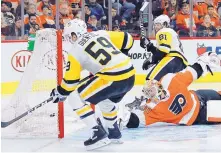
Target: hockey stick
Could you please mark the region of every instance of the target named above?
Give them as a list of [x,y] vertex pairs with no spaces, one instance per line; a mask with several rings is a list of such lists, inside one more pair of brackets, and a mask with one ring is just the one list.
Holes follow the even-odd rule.
[[[35,106],[22,114],[11,120],[6,122],[1,122],[1,128],[4,128],[19,120],[24,117],[28,115],[29,114],[30,114],[36,110],[40,108],[46,104],[50,103],[50,102],[54,101],[54,97],[51,97],[46,100]],[[89,79],[94,75],[90,75],[88,76],[83,79],[78,82],[81,83],[87,80],[88,79]]]
[[37,109],[50,102],[53,101],[53,97],[51,97],[41,103],[37,105],[25,112],[19,116],[18,116],[15,118],[7,122],[1,122],[1,128],[4,128],[19,120],[24,117],[33,112]]
[[[143,24],[144,20],[143,14],[144,16],[144,11],[148,6],[149,2],[144,2],[144,3],[140,10],[140,23],[141,37],[144,38],[145,38],[145,32]],[[146,51],[148,56],[146,58],[150,60],[152,56],[152,53],[147,50],[147,48],[145,48],[145,52]],[[147,37],[146,37],[149,42],[150,42],[150,39]]]

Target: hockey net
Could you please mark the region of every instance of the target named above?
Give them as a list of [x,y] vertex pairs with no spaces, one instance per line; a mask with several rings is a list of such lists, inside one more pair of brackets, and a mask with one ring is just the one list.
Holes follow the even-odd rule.
[[[51,90],[56,87],[61,80],[63,71],[65,69],[67,56],[67,52],[62,49],[62,32],[54,29],[45,29],[37,31],[36,36],[35,47],[31,57],[14,95],[10,99],[4,107],[2,107],[2,121],[6,122],[13,119],[18,116],[35,106],[49,98]],[[61,138],[64,136],[64,120],[63,103],[53,104],[55,103],[51,103],[45,105],[23,118],[8,126],[9,127],[2,128],[2,136],[53,136]]]

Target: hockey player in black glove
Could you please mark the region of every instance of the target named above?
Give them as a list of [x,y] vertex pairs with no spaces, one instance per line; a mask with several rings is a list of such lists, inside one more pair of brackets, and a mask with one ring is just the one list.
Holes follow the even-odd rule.
[[[51,91],[51,95],[55,101],[53,102],[58,102],[66,99],[67,96],[73,96],[72,92],[76,91],[74,100],[68,100],[73,110],[87,126],[91,131],[91,136],[83,143],[87,150],[91,150],[106,146],[112,143],[122,143],[121,140],[122,135],[117,124],[117,114],[118,108],[116,103],[119,103],[127,93],[131,90],[134,85],[135,79],[135,70],[131,61],[127,54],[130,49],[133,45],[133,40],[132,36],[124,32],[114,32],[98,31],[91,33],[87,32],[87,27],[85,22],[79,19],[75,19],[70,21],[65,25],[63,34],[71,44],[71,46],[68,51],[69,55],[68,58],[68,63],[61,84]],[[103,123],[97,121],[93,110],[89,104],[98,105],[103,118]],[[89,78],[84,81],[80,80],[80,76],[83,69],[88,71],[94,76],[89,79]],[[102,125],[104,123],[106,129],[104,129]]]
[[153,69],[147,74],[146,80],[150,80],[154,79],[159,81],[162,77],[168,73],[174,73],[180,71],[185,68],[188,64],[187,60],[184,56],[182,45],[177,34],[173,29],[169,28],[170,22],[170,18],[166,15],[159,15],[154,21],[154,26],[156,33],[156,46],[155,46],[151,43],[149,39],[142,37],[140,41],[140,45],[142,48],[146,48],[148,52],[151,52],[152,54],[151,58],[145,60],[142,67],[144,71],[145,70],[149,69],[152,65],[155,65]]

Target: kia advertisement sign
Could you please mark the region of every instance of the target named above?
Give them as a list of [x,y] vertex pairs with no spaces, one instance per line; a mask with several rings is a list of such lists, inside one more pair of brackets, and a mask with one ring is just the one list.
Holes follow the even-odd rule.
[[22,50],[17,52],[12,56],[11,60],[11,64],[14,70],[15,70],[19,72],[24,72],[25,69],[29,61],[32,54],[32,52],[26,50]]

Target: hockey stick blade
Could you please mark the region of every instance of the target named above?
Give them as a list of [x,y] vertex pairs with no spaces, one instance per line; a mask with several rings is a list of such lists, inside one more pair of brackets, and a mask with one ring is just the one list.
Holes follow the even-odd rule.
[[41,103],[37,105],[25,112],[19,116],[18,116],[15,118],[7,122],[1,122],[1,128],[4,128],[10,125],[15,122],[31,113],[37,109],[50,102],[53,101],[53,97],[51,97]]

